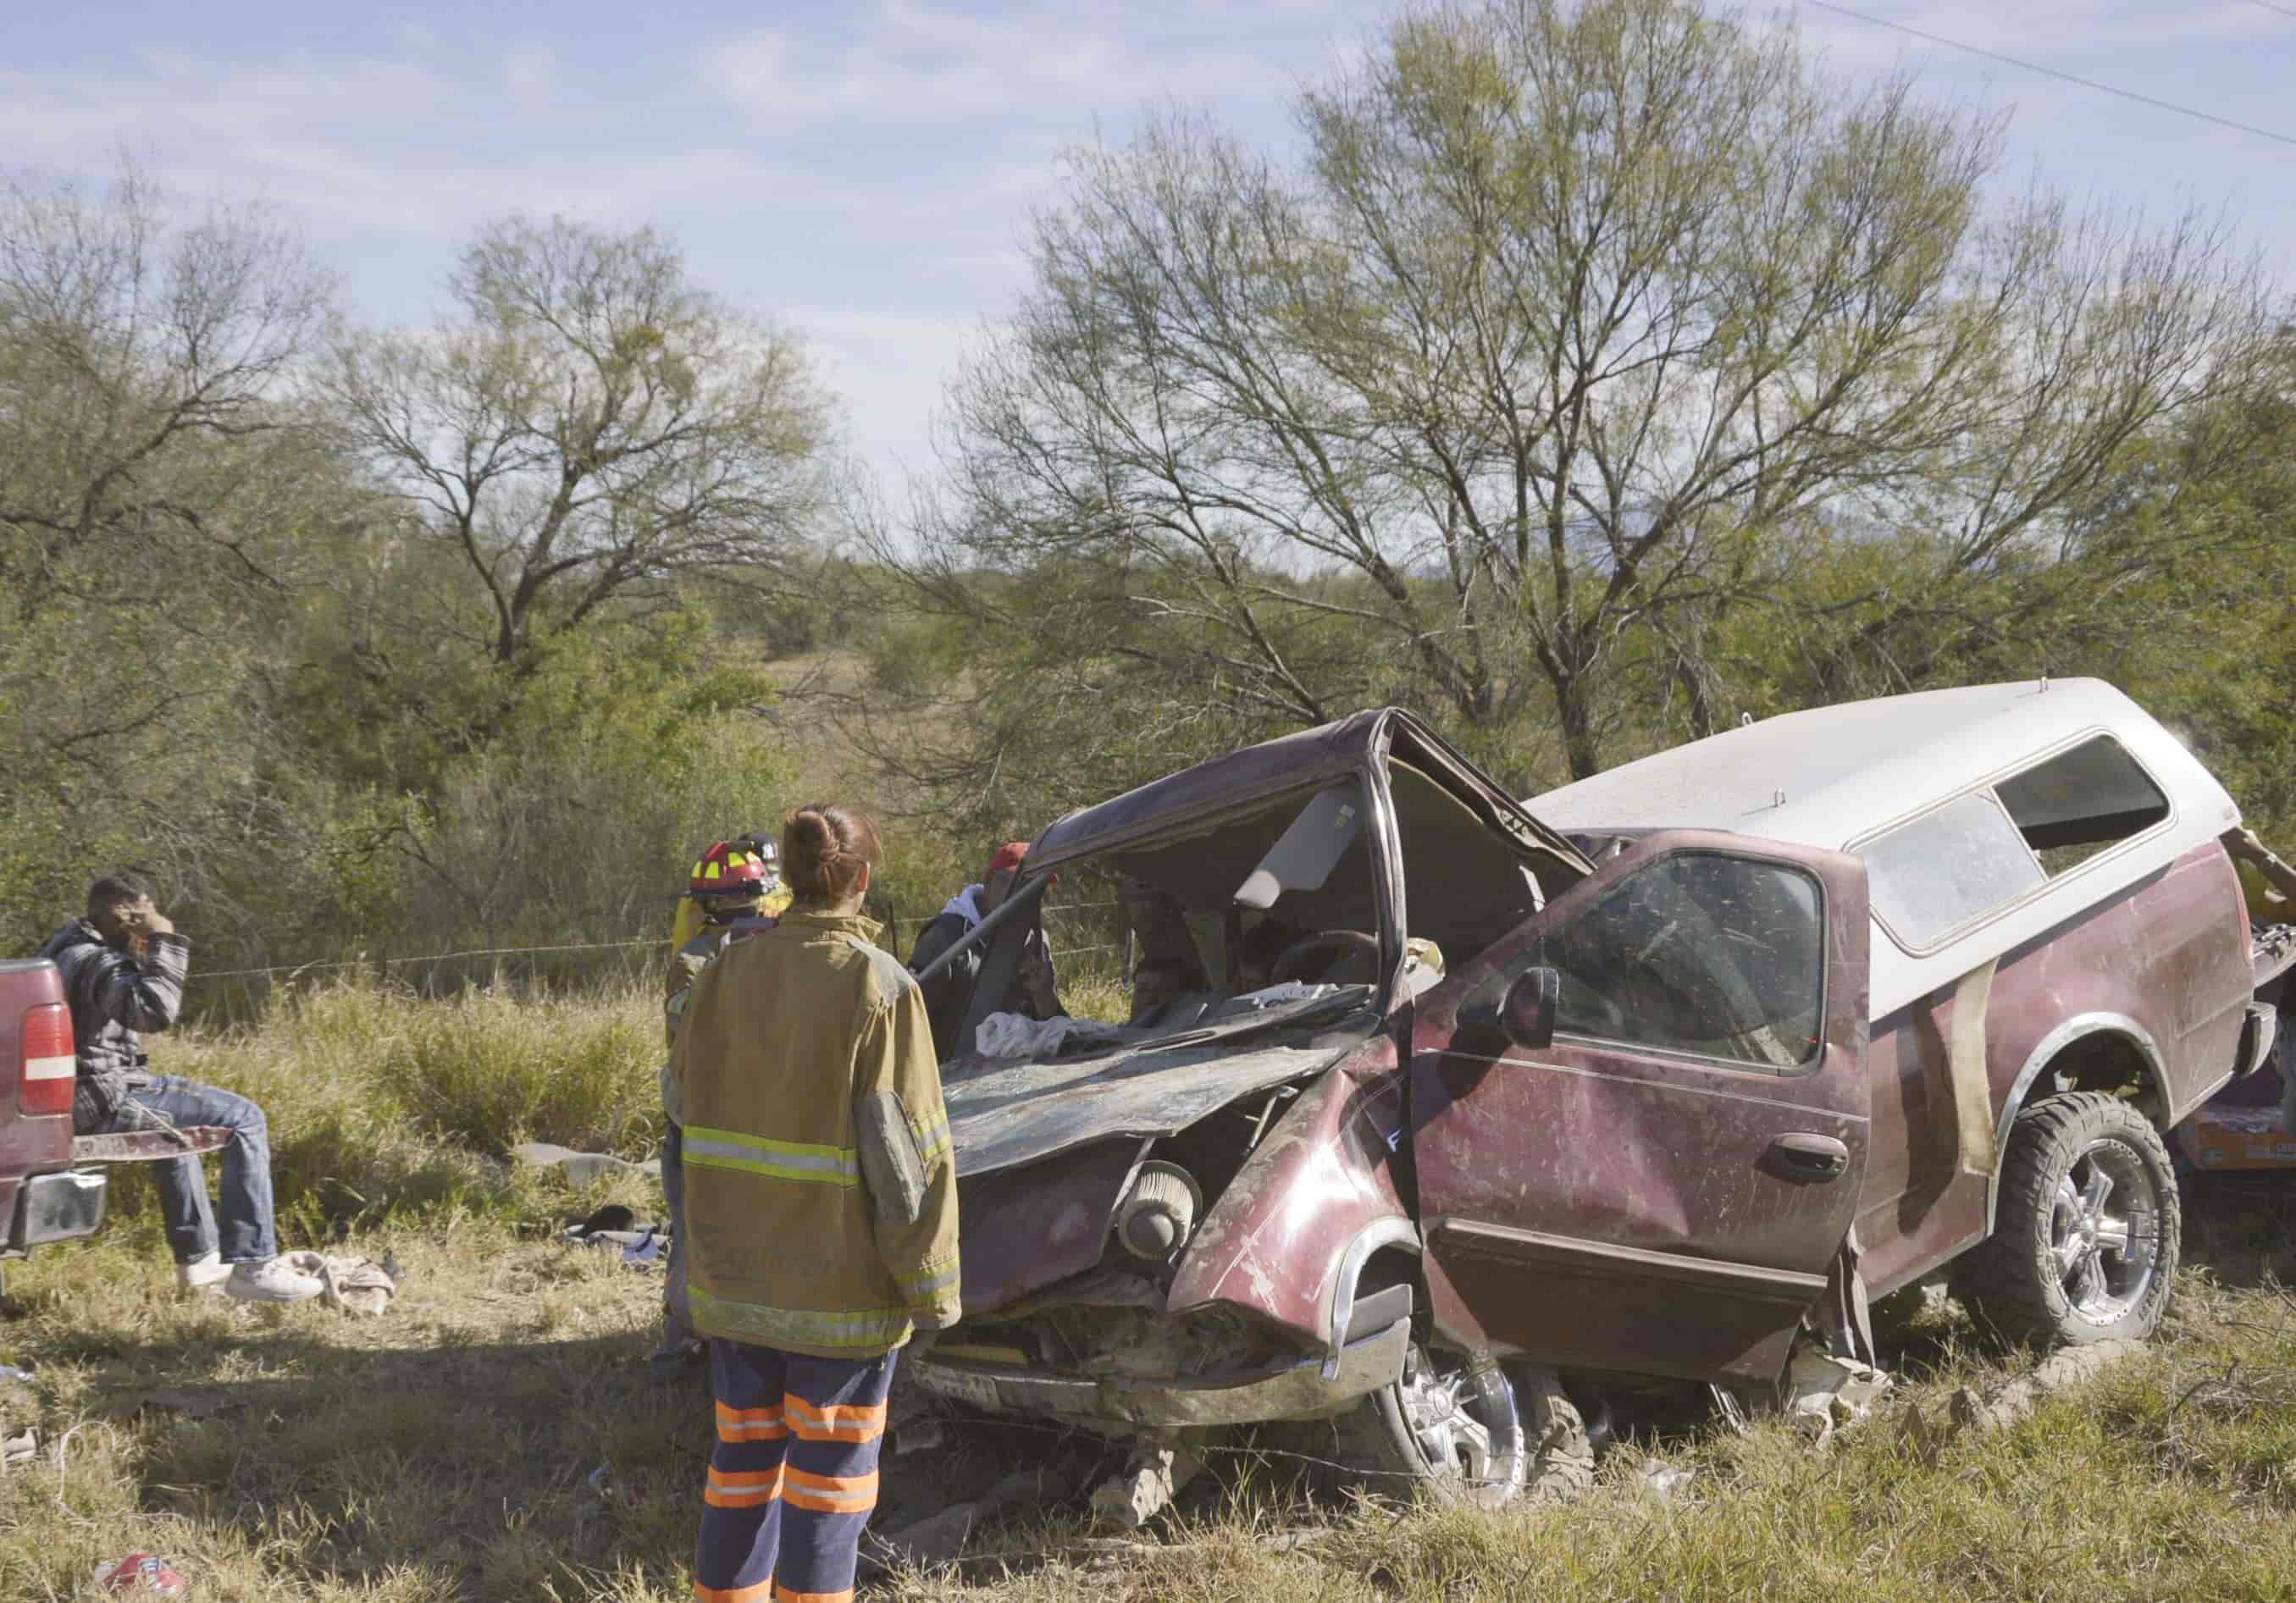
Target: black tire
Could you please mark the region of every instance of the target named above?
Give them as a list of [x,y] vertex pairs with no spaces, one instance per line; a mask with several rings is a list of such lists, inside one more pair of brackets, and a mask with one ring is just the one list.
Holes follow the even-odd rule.
[[1374,1491],[1426,1495],[1439,1503],[1496,1509],[1525,1497],[1555,1497],[1585,1488],[1593,1478],[1593,1453],[1583,1420],[1552,1370],[1473,1364],[1455,1354],[1431,1353],[1414,1341],[1402,1378],[1369,1394],[1338,1422],[1341,1453],[1366,1472]]
[[2169,1154],[2159,1133],[2132,1105],[2101,1092],[2069,1092],[2043,1099],[2017,1115],[2004,1158],[1992,1236],[1956,1262],[1951,1278],[1956,1294],[1972,1313],[2013,1339],[2072,1345],[2150,1337],[2172,1296],[2181,1242],[2181,1207]]

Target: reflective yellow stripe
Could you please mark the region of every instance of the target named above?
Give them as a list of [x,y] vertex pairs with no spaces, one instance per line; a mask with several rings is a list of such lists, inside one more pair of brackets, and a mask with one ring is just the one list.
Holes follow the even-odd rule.
[[917,1142],[921,1158],[929,1163],[935,1158],[948,1154],[953,1149],[951,1129],[944,1116],[924,1125],[913,1125],[913,1133]]
[[750,1173],[774,1178],[856,1188],[860,1184],[858,1152],[856,1149],[823,1144],[780,1141],[729,1131],[693,1126],[685,1131],[683,1158],[687,1165]]
[[717,1296],[697,1283],[689,1285],[689,1308],[697,1327],[706,1334],[766,1345],[797,1345],[827,1349],[885,1350],[907,1339],[913,1329],[907,1308],[824,1311],[777,1308]]
[[896,1282],[912,1307],[929,1307],[934,1303],[938,1293],[958,1284],[961,1279],[960,1264],[951,1263],[943,1267],[928,1266],[912,1275],[898,1278]]

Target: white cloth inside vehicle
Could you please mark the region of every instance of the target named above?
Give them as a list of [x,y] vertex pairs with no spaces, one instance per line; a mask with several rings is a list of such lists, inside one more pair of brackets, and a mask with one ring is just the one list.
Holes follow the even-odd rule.
[[977,1028],[973,1051],[982,1057],[1003,1059],[1031,1057],[1056,1052],[1071,1041],[1092,1043],[1115,1040],[1121,1032],[1119,1026],[1062,1016],[1039,1021],[1012,1011],[988,1015]]

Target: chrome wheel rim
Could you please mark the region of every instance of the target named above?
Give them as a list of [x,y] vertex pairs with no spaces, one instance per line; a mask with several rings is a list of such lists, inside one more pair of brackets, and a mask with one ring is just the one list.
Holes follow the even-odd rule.
[[1474,1368],[1457,1359],[1437,1362],[1414,1345],[1396,1389],[1405,1424],[1429,1476],[1473,1486],[1493,1486],[1507,1479],[1506,1465],[1517,1453],[1520,1432],[1512,1388],[1494,1366]]
[[2153,1173],[2135,1147],[2115,1136],[2104,1136],[2090,1141],[2061,1178],[2052,1203],[2050,1255],[2061,1289],[2072,1313],[2096,1324],[2113,1324],[2142,1304],[2153,1284],[2158,1267],[2160,1203]]

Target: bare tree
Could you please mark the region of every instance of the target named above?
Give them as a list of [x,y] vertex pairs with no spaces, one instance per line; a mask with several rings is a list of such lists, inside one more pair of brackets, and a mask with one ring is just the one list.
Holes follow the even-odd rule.
[[276,480],[251,466],[269,445],[298,423],[283,394],[290,366],[308,346],[328,312],[331,284],[309,262],[296,235],[258,209],[213,205],[186,219],[173,216],[167,200],[131,167],[102,190],[43,186],[20,178],[0,187],[0,585],[21,625],[67,598],[109,603],[149,598],[161,561],[172,581],[270,580]]
[[2160,233],[2103,214],[2078,217],[2046,191],[1988,208],[1999,122],[1920,102],[1901,79],[1856,86],[1815,71],[1790,29],[1758,30],[1677,0],[1497,0],[1406,13],[1364,67],[1301,97],[1305,159],[1289,166],[1186,116],[1165,117],[1130,148],[1076,153],[1065,197],[1035,227],[1032,285],[1011,323],[971,359],[951,389],[953,503],[925,532],[929,562],[1013,568],[1085,554],[1124,576],[1135,612],[1185,626],[1167,640],[1221,695],[1308,720],[1343,708],[1282,646],[1298,614],[1339,618],[1464,727],[1495,731],[1551,704],[1571,773],[1595,772],[1621,664],[1690,691],[1694,722],[1712,725],[1718,686],[1700,650],[1705,610],[1761,596],[1791,562],[1793,543],[1846,527],[1918,528],[1935,536],[1939,577],[1978,571],[2019,543],[2045,538],[2085,484],[2150,421],[2237,380],[2265,329],[2252,269],[2231,258],[2223,230],[2190,218]]
[[259,713],[250,696],[255,642],[277,637],[306,570],[326,548],[355,493],[291,395],[295,365],[323,330],[332,291],[292,232],[259,207],[173,202],[130,167],[101,185],[0,181],[0,927],[21,935],[75,900],[93,861],[132,861],[155,869],[212,917],[220,910],[211,852],[269,806]]
[[485,229],[448,281],[459,317],[441,330],[357,336],[340,344],[327,382],[358,448],[415,511],[422,535],[459,550],[493,613],[492,658],[512,665],[545,634],[580,625],[609,602],[656,593],[662,582],[699,568],[773,573],[821,506],[832,412],[793,338],[743,316],[693,282],[676,249],[650,228],[619,233],[562,219],[545,224],[510,218]]

